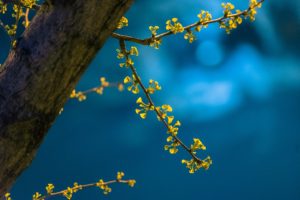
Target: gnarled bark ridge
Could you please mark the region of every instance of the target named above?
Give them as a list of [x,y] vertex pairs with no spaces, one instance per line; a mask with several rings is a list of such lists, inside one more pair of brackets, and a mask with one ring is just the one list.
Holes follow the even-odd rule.
[[20,174],[31,162],[47,131],[55,119],[82,74],[98,51],[115,28],[117,23],[120,18],[128,8],[132,0],[48,0],[39,10],[31,23],[30,27],[26,30],[18,41],[16,48],[11,51],[6,61],[0,69],[0,197],[9,189],[15,180]]

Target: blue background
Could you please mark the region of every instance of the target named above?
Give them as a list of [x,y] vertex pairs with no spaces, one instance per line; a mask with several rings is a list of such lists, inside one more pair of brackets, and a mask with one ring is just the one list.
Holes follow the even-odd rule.
[[[73,199],[129,199],[133,200],[168,199],[178,200],[185,199],[200,199],[213,200],[217,199],[244,200],[279,199],[300,200],[300,57],[300,0],[284,1],[274,0],[266,2],[258,12],[257,19],[254,23],[245,22],[229,36],[215,24],[200,32],[196,43],[190,44],[181,35],[171,36],[164,39],[160,50],[138,46],[141,54],[135,61],[137,68],[145,82],[150,78],[157,80],[164,89],[154,95],[154,99],[158,104],[167,103],[173,106],[175,117],[181,121],[183,125],[179,134],[186,143],[190,143],[193,137],[200,137],[207,147],[207,152],[200,156],[212,155],[213,164],[209,170],[190,175],[180,161],[188,156],[184,151],[174,156],[163,150],[166,136],[164,127],[151,114],[147,120],[142,120],[134,113],[136,96],[125,91],[121,93],[114,89],[106,89],[103,96],[89,95],[87,101],[80,103],[73,99],[66,103],[63,113],[57,119],[46,138],[32,164],[17,181],[11,192],[14,199],[30,199],[32,194],[36,191],[44,192],[44,186],[48,183],[54,183],[59,190],[75,182],[84,183],[94,182],[101,178],[113,180],[117,171],[125,171],[126,177],[137,179],[137,185],[133,188],[123,185],[112,185],[113,192],[105,198],[97,188],[79,192]],[[148,25],[159,25],[163,31],[165,21],[176,16],[185,25],[195,22],[200,9],[209,10],[216,17],[221,15],[221,1],[170,0],[160,1],[156,0],[148,1],[137,0],[126,15],[129,20],[129,26],[120,32],[143,38],[149,36]],[[99,77],[104,76],[111,81],[119,81],[129,74],[128,70],[119,68],[115,50],[118,46],[117,41],[110,38],[91,64],[78,85],[77,89],[82,90],[96,86],[99,82]],[[4,60],[8,44],[4,43],[5,37],[2,32],[1,59]],[[236,7],[242,9],[247,7],[248,1],[233,0]]]

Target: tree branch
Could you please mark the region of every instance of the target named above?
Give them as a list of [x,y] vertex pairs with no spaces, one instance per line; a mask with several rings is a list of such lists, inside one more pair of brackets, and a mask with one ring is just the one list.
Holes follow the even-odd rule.
[[[129,67],[133,75],[141,88],[147,99],[149,103],[149,107],[153,107],[154,111],[160,120],[169,132],[170,129],[170,126],[166,120],[162,115],[162,113],[158,110],[151,97],[145,86],[139,76],[133,64],[129,64]],[[184,144],[180,138],[176,135],[172,135],[177,143],[187,152],[188,152],[195,161],[196,161],[200,166],[203,161],[195,155],[189,147]],[[120,40],[119,42],[121,51],[125,55],[125,59],[128,60],[129,60],[129,53],[126,49],[126,45],[124,40]]]
[[4,64],[0,67],[0,167],[0,198],[10,188],[15,180],[20,174],[31,162],[46,133],[53,122],[81,76],[95,55],[115,28],[118,21],[128,8],[132,0],[75,0],[71,1],[67,0],[51,0],[50,3],[47,2],[42,5],[29,26],[18,40],[14,49],[10,52],[8,57]]
[[[117,33],[113,32],[111,35],[112,37],[117,39],[120,40],[128,41],[143,45],[150,45],[150,43],[154,40],[158,40],[164,37],[174,34],[172,31],[167,31],[158,35],[149,37],[144,39],[137,38],[132,36],[124,35]],[[214,19],[208,21],[202,22],[199,21],[189,25],[185,26],[184,29],[186,31],[198,26],[203,26],[214,23],[219,23],[227,19],[229,19],[235,17],[242,16],[248,13],[253,8],[249,7],[248,8],[241,12],[228,15],[224,16]],[[255,8],[257,7],[265,1],[263,0],[259,1],[254,7]]]

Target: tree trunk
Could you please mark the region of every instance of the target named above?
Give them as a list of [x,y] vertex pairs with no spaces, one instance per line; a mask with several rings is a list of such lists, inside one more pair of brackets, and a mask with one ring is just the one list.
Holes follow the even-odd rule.
[[7,59],[4,64],[0,69],[0,198],[11,187],[13,183],[20,174],[31,162],[47,131],[52,124],[73,89],[81,76],[95,55],[115,28],[117,23],[120,18],[129,7],[132,0],[48,0],[39,10],[28,28],[17,42],[17,46],[9,54]]

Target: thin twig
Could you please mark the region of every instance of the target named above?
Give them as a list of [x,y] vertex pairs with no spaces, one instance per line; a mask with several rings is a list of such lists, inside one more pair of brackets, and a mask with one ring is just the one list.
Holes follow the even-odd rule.
[[[168,31],[158,35],[149,37],[150,38],[140,39],[132,36],[124,35],[117,33],[114,32],[110,35],[114,38],[121,40],[128,41],[136,43],[143,45],[150,45],[150,43],[154,40],[158,40],[166,36],[174,34],[172,31]],[[241,12],[228,15],[224,16],[214,19],[208,21],[202,22],[199,21],[184,27],[185,32],[186,31],[198,26],[202,26],[207,25],[213,23],[221,22],[224,20],[244,15],[250,11],[252,9],[258,7],[262,2],[263,4],[264,0],[260,0],[255,6],[251,8],[250,5],[248,8]]]
[[29,19],[29,15],[30,9],[28,8],[26,8],[25,17],[24,15],[25,21],[25,28],[27,28],[30,22]]
[[101,88],[101,87],[105,88],[112,87],[110,88],[116,87],[120,87],[118,86],[122,85],[122,83],[109,83],[109,85],[104,87],[105,86],[99,85],[101,86],[91,88],[84,91],[80,91],[81,93],[85,95],[89,93],[91,93],[97,91],[97,89]]
[[21,2],[19,1],[17,6],[18,8],[18,10],[16,14],[15,27],[15,31],[12,37],[11,44],[12,48],[14,48],[14,42],[16,38],[18,24],[20,19],[21,4]]
[[[37,11],[41,8],[41,6],[37,4],[32,5],[32,7],[31,8],[23,4],[21,6],[26,8],[33,9]],[[4,0],[3,2],[7,4],[9,3],[16,4],[16,5],[22,2],[19,0]]]
[[[68,190],[62,190],[62,191],[50,193],[50,194],[39,197],[37,200],[43,200],[54,197],[55,196],[61,196]],[[93,187],[98,187],[97,182],[96,183],[92,183],[80,185],[72,187],[70,188],[73,190],[80,190]],[[116,180],[118,179],[109,181],[103,183],[103,185],[109,185],[115,183],[129,183],[130,180]]]
[[[149,106],[154,107],[154,110],[157,115],[163,123],[165,127],[169,130],[170,129],[168,124],[166,120],[163,117],[161,113],[156,107],[149,93],[148,93],[146,88],[139,77],[139,76],[135,68],[131,63],[129,66],[135,78],[142,89],[149,103]],[[200,164],[201,164],[202,160],[192,153],[191,149],[185,145],[177,135],[171,135],[174,137],[175,141],[179,143],[193,158],[194,160]],[[126,45],[124,40],[120,40],[120,46],[121,50],[125,56],[126,60],[130,59],[129,58],[128,53],[126,50]]]

